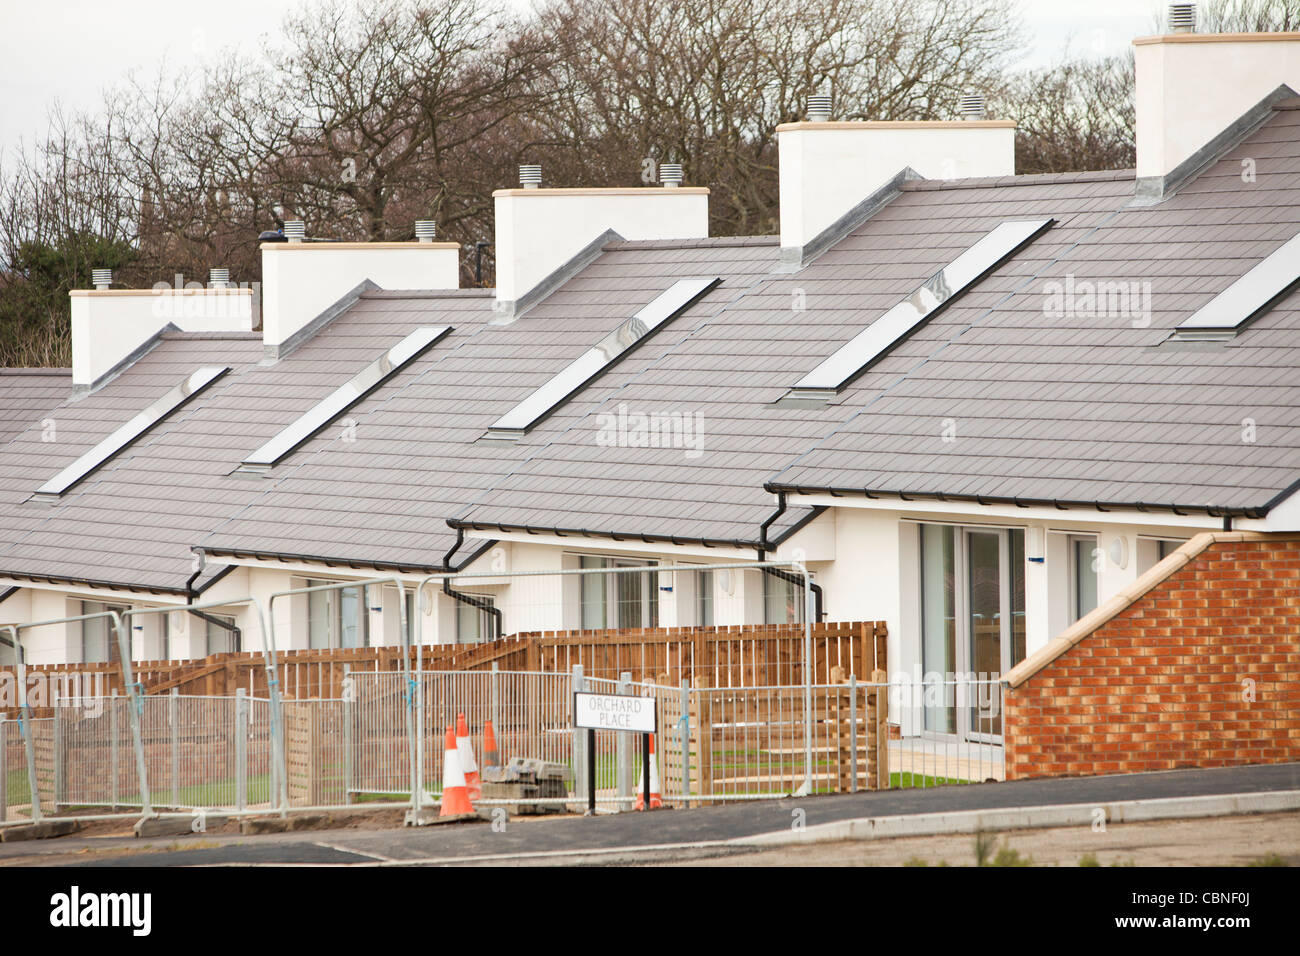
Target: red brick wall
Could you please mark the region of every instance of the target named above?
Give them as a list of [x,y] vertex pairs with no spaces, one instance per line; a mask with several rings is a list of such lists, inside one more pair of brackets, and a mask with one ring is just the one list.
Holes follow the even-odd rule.
[[[1300,760],[1300,539],[1215,543],[1022,684],[1005,692],[1006,778],[1151,771],[1187,767],[1210,767]],[[1254,701],[1247,700],[1247,681],[1253,681]]]

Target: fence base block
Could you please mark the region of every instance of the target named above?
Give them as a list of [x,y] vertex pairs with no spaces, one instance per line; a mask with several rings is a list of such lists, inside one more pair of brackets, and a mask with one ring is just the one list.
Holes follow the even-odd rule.
[[492,814],[490,810],[479,810],[469,813],[446,816],[439,816],[439,807],[423,807],[419,811],[411,810],[406,811],[404,826],[428,826],[453,823],[470,822],[491,822]]
[[[150,817],[138,821],[132,829],[136,838],[185,835],[193,833],[193,818],[160,818]],[[210,814],[204,817],[205,830],[215,830],[224,826],[227,821],[225,816]]]
[[81,824],[75,820],[43,820],[33,824],[8,827],[0,830],[0,842],[17,842],[31,840],[54,838],[68,835],[81,829]]

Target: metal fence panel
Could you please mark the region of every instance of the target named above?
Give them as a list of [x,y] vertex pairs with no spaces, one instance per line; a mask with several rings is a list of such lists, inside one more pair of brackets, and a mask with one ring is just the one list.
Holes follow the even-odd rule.
[[[1005,779],[1001,740],[1001,687],[999,681],[957,678],[947,681],[797,685],[697,687],[583,677],[584,690],[654,697],[658,716],[655,756],[663,801],[674,806],[798,795],[809,778],[815,793],[895,787],[928,787]],[[142,749],[154,805],[165,809],[273,809],[275,788],[269,700],[240,696],[153,695],[139,700]],[[289,806],[339,806],[366,800],[403,801],[409,797],[410,761],[406,720],[410,684],[401,672],[351,674],[342,699],[284,701]],[[536,758],[568,768],[569,787],[557,803],[586,804],[586,732],[574,732],[572,706],[575,674],[493,670],[424,672],[416,682],[421,778],[433,800],[442,794],[444,732],[464,714],[480,771],[485,766],[484,727],[491,719],[502,764],[514,757]],[[51,717],[30,722],[42,811],[138,807],[142,804],[134,757],[127,697],[65,699]],[[596,799],[602,807],[629,808],[639,791],[640,745],[614,731],[595,732]],[[11,823],[31,817],[28,769],[18,720],[0,720],[0,821]],[[891,736],[891,727],[919,725],[905,715],[918,709],[943,714],[945,731]]]

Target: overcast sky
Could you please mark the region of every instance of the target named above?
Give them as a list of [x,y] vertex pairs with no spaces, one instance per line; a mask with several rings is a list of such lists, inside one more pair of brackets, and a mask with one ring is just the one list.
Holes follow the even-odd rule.
[[[57,100],[71,108],[95,108],[103,86],[122,80],[130,69],[144,76],[155,74],[164,63],[178,66],[217,56],[232,46],[255,51],[262,36],[275,34],[284,15],[303,0],[55,0],[0,0],[0,152],[43,130],[48,108]],[[1134,36],[1149,34],[1160,4],[1157,0],[1021,0],[1031,44],[1024,65],[1039,65],[1053,60],[1069,42],[1077,53],[1111,53],[1125,48]],[[528,9],[531,0],[506,0],[518,9]]]

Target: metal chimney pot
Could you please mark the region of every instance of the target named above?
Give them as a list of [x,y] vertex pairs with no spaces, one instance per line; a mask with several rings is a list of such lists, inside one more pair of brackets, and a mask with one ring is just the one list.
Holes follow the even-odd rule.
[[418,241],[423,242],[433,242],[436,235],[436,221],[428,220],[419,220],[415,222],[415,236]]
[[672,188],[680,186],[684,177],[682,164],[676,163],[664,163],[659,165],[659,177],[663,187]]
[[831,116],[832,98],[830,94],[813,94],[808,96],[807,113],[808,120],[814,122],[828,122]]
[[1169,5],[1167,16],[1169,28],[1174,33],[1190,33],[1195,31],[1196,25],[1196,3],[1190,2],[1186,3],[1173,3]]
[[302,242],[305,238],[305,221],[301,220],[288,220],[284,222],[283,231],[286,238],[289,242]]
[[977,93],[967,93],[960,97],[958,105],[958,113],[963,120],[982,120],[986,114],[986,104],[984,95]]
[[95,288],[99,290],[105,290],[109,288],[112,282],[113,274],[112,269],[92,269],[92,282]]
[[540,186],[542,179],[542,166],[534,164],[532,165],[519,165],[519,183],[525,188],[534,189]]
[[230,284],[229,268],[209,268],[209,285],[213,288],[224,289]]

